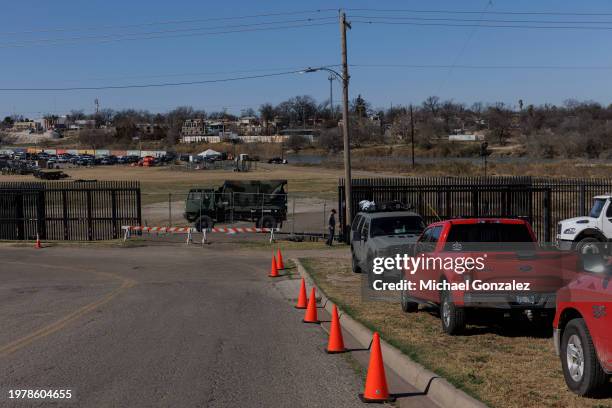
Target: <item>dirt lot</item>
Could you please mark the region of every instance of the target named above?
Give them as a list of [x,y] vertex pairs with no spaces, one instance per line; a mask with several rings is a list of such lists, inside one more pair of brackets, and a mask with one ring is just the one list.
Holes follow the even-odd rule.
[[508,323],[493,325],[470,325],[465,335],[452,337],[443,334],[438,316],[434,310],[421,310],[417,313],[407,314],[402,312],[399,304],[379,301],[363,301],[361,294],[361,276],[350,271],[350,261],[345,259],[334,259],[308,258],[303,260],[304,265],[315,279],[320,288],[334,301],[354,317],[373,329],[379,330],[384,338],[415,360],[439,374],[477,398],[494,407],[612,407],[612,383],[605,391],[601,399],[580,398],[568,391],[564,382],[559,360],[555,354],[550,333],[527,326],[516,327]]
[[[312,197],[332,199],[336,198],[338,180],[343,174],[342,170],[284,165],[270,165],[263,163],[259,163],[254,171],[243,173],[221,170],[195,170],[191,171],[177,170],[171,167],[154,167],[150,168],[123,166],[99,166],[88,168],[67,168],[63,170],[73,179],[116,180],[137,180],[141,182],[143,191],[143,204],[168,201],[168,193],[172,193],[178,196],[183,195],[193,186],[218,186],[225,180],[287,179],[289,183],[289,192],[291,196],[302,197]],[[32,176],[12,176],[0,176],[1,181],[32,181],[37,180]],[[367,172],[355,172],[355,177],[371,175]]]

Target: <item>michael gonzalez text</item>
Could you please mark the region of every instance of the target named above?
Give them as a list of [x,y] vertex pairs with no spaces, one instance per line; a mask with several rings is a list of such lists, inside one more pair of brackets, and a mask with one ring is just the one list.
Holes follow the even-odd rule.
[[401,280],[398,282],[384,282],[381,280],[375,280],[373,283],[373,289],[381,291],[386,290],[411,291],[418,290],[425,291],[429,290],[434,291],[530,291],[530,283],[526,282],[518,282],[515,280],[508,282],[485,282],[478,280],[459,282],[453,282],[430,280],[420,280],[417,282],[406,280]]

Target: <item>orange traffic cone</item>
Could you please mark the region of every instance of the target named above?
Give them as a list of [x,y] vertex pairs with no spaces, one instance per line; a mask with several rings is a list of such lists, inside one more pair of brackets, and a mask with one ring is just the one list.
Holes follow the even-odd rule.
[[359,398],[364,402],[373,402],[378,403],[387,402],[391,402],[396,399],[389,394],[386,378],[380,343],[379,334],[375,332],[373,336],[371,347],[369,364],[367,374],[365,388],[363,394],[359,394]]
[[333,305],[331,325],[329,334],[329,338],[328,345],[326,351],[329,354],[346,352],[346,349],[344,345],[340,322],[338,314],[336,305]]
[[310,296],[308,300],[308,304],[303,321],[305,323],[312,323],[319,324],[318,315],[316,305],[316,300],[315,289],[314,286],[311,290]]
[[304,278],[302,278],[301,281],[300,290],[299,294],[295,308],[300,309],[306,309],[308,300],[306,294],[306,287]]
[[39,234],[37,234],[36,237],[35,248],[38,249],[42,248],[41,241],[40,242]]
[[271,263],[271,270],[269,275],[267,276],[272,277],[277,277],[281,276],[279,275],[276,263],[275,257],[273,255]]
[[276,264],[277,262],[277,269],[281,270],[285,269],[284,266],[282,255],[280,248],[278,248],[277,251]]

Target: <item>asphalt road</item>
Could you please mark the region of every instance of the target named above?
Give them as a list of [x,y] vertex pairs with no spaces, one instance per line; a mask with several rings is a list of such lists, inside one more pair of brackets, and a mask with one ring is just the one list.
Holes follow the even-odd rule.
[[[38,250],[27,248],[0,248],[0,406],[157,407],[338,407],[363,406],[356,397],[364,384],[346,358],[324,354],[325,337],[320,328],[301,323],[302,312],[293,309],[268,281],[269,257],[265,252],[245,254],[235,251],[196,247],[157,246],[137,248],[49,248]],[[8,389],[71,389],[75,397],[69,402],[8,400]]]

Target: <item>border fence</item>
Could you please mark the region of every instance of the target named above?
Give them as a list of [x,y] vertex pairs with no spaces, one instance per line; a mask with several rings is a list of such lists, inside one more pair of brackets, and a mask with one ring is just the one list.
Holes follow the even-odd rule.
[[0,240],[34,240],[38,234],[41,239],[54,240],[95,240],[116,239],[122,237],[121,225],[141,225],[141,195],[139,181],[73,181],[40,183],[34,182],[0,182]]
[[[398,201],[422,215],[426,223],[457,217],[519,217],[528,220],[532,225],[540,242],[551,242],[554,238],[554,227],[561,219],[587,215],[590,208],[593,196],[612,192],[612,179],[585,178],[581,179],[532,177],[528,176],[495,176],[491,177],[428,177],[352,179],[352,193],[351,214],[358,212],[360,201],[367,200],[379,203]],[[344,179],[340,179],[338,187],[338,202],[340,225],[344,227],[345,211]],[[342,236],[346,236],[346,231],[342,231]]]

